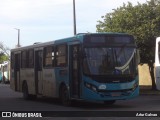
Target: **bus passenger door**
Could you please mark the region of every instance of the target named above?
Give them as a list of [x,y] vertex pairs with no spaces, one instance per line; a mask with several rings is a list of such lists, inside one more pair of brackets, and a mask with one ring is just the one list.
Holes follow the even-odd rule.
[[15,91],[19,91],[20,89],[20,53],[16,53],[18,54],[15,54],[15,58],[14,69],[14,73],[15,87]]
[[37,50],[39,51],[35,51],[35,86],[36,94],[42,94],[42,81],[43,83],[42,78],[42,64],[43,66],[42,61],[42,50]]
[[70,61],[70,82],[71,94],[72,98],[80,98],[80,69],[81,71],[80,64],[80,56],[79,58],[80,45],[78,44],[74,44],[76,45],[71,45],[70,48],[70,55],[69,59],[70,57],[69,63]]

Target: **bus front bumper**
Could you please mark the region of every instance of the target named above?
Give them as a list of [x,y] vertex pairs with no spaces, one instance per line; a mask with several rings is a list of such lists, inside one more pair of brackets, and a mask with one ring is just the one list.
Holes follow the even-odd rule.
[[97,90],[93,87],[90,88],[92,89],[90,89],[86,87],[84,87],[84,93],[83,91],[84,98],[82,98],[90,101],[105,101],[109,100],[107,101],[114,100],[125,100],[134,98],[138,96],[139,94],[139,87],[138,85],[136,86],[133,88],[133,87],[129,89],[125,89],[111,90],[99,90],[95,91]]

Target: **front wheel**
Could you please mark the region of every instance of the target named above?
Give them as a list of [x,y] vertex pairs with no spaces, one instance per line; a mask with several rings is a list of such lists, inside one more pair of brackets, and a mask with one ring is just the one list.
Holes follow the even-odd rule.
[[60,97],[61,101],[64,106],[70,106],[71,105],[71,101],[69,97],[69,92],[66,86],[62,86],[60,92]]
[[104,104],[107,105],[112,105],[117,101],[115,100],[110,100],[108,101],[104,101]]

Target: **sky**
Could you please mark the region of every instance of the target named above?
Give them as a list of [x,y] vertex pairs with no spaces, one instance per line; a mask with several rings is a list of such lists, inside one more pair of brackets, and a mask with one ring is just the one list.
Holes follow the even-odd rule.
[[[73,27],[73,0],[0,0],[0,42],[6,47],[10,47],[8,48],[13,49],[17,45],[18,39],[18,31],[14,28],[20,29],[20,45],[23,46],[31,45],[36,42],[45,42],[59,39],[74,36]],[[147,1],[145,0],[90,0],[75,0],[76,6],[76,19],[77,33],[84,33],[89,32],[96,33],[96,25],[98,24],[97,20],[101,20],[101,16],[103,16],[107,13],[113,12],[113,8],[114,9],[123,5],[123,3],[131,2],[135,6],[137,2],[141,3],[145,3]]]

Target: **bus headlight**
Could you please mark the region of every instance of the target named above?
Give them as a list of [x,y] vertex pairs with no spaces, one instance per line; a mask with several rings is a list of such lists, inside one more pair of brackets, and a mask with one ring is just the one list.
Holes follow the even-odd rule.
[[85,83],[85,85],[87,88],[91,88],[91,84],[87,83]]
[[134,83],[134,84],[132,88],[133,91],[137,88],[138,84],[138,82]]
[[85,82],[84,84],[86,85],[84,86],[95,92],[97,92],[97,87],[89,83]]

